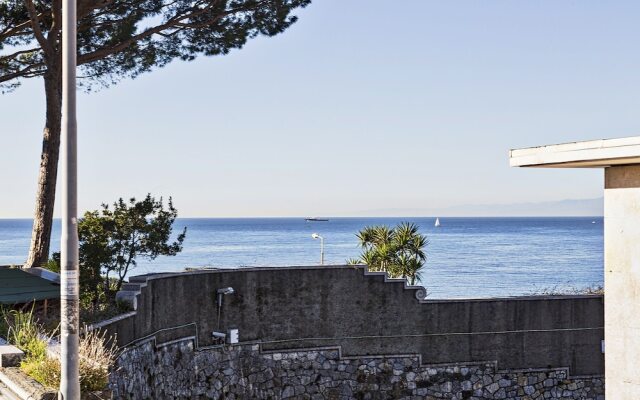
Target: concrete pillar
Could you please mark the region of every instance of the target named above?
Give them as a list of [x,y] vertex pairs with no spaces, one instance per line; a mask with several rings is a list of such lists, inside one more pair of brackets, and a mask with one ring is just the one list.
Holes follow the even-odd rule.
[[605,168],[605,339],[606,399],[640,399],[640,375],[637,370],[640,363],[640,165],[614,166]]
[[606,399],[611,400],[640,400],[640,375],[637,370],[640,363],[640,137],[588,141],[514,150],[510,154],[510,165],[520,167],[568,168],[605,168],[604,206],[605,274],[605,372]]

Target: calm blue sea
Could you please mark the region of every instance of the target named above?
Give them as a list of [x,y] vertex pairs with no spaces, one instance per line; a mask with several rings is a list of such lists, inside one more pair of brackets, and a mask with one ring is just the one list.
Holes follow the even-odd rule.
[[[320,243],[310,236],[316,232],[325,238],[325,263],[340,264],[359,254],[355,233],[365,226],[382,224],[393,225],[401,221],[415,222],[428,237],[428,262],[422,277],[422,284],[427,287],[431,298],[489,297],[529,294],[546,289],[581,288],[603,284],[603,221],[602,217],[584,218],[557,218],[440,218],[440,228],[434,228],[434,218],[331,218],[329,222],[307,222],[301,218],[191,219],[178,219],[174,225],[176,229],[186,226],[188,230],[182,253],[174,257],[161,257],[152,262],[142,260],[132,274],[152,272],[179,271],[187,267],[213,266],[218,267],[311,265],[319,263]],[[0,265],[21,263],[25,260],[30,240],[31,220],[0,220]],[[56,220],[53,235],[52,251],[59,250],[60,224]]]

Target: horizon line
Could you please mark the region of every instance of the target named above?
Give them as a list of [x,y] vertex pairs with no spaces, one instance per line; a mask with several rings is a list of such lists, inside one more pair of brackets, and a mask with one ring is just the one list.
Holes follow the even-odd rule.
[[[322,218],[344,219],[349,218],[604,218],[604,215],[468,215],[464,216],[456,215],[445,215],[440,214],[436,215],[349,215],[336,216],[326,215],[321,215]],[[178,219],[305,219],[309,216],[184,216],[175,218]],[[0,220],[33,220],[33,217],[0,217]],[[60,217],[56,217],[52,220],[60,220]]]

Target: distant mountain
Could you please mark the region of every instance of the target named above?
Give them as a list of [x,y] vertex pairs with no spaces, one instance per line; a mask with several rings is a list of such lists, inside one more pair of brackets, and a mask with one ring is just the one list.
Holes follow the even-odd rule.
[[408,208],[365,210],[351,214],[355,216],[452,216],[469,217],[473,216],[482,217],[533,216],[603,216],[603,197],[590,199],[572,199],[557,201],[504,204],[491,204],[465,205],[446,207],[422,208]]

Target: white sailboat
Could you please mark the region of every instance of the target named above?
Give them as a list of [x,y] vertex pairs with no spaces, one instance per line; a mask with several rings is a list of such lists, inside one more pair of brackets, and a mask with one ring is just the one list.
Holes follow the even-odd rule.
[[440,227],[441,223],[440,225],[440,221],[438,217],[437,216],[435,223],[434,227],[435,226],[436,227]]

